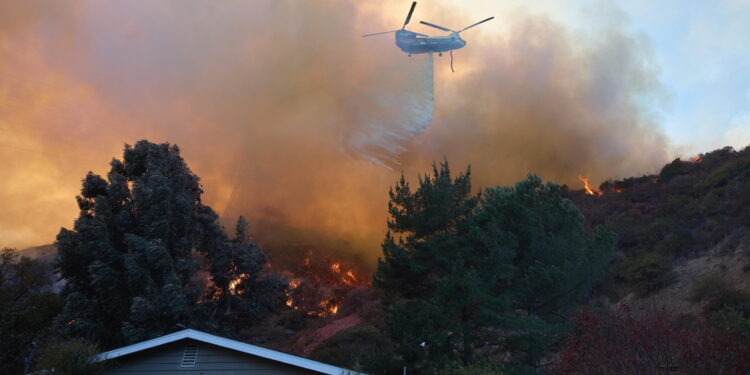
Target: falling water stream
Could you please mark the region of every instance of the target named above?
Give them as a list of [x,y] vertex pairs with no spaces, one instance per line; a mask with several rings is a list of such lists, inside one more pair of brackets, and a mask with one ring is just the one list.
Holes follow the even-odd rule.
[[391,168],[398,166],[398,156],[403,152],[414,137],[425,132],[432,120],[434,105],[434,77],[433,54],[429,54],[412,56],[415,61],[409,61],[420,65],[408,78],[410,85],[399,85],[399,87],[409,87],[409,90],[398,92],[388,92],[380,93],[373,98],[373,105],[378,106],[384,110],[372,112],[380,114],[377,118],[371,118],[361,119],[365,122],[358,130],[343,139],[343,147],[350,155],[367,161],[373,164]]

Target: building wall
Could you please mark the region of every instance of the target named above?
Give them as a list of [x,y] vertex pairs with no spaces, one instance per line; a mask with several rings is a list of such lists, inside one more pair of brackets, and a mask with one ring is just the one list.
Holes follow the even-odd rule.
[[[158,347],[149,349],[113,360],[112,367],[104,374],[109,375],[167,375],[172,374],[213,375],[320,375],[319,373],[244,353],[239,352],[189,339],[185,339]],[[194,367],[185,368],[181,367],[184,352],[187,345],[198,345],[197,362]]]

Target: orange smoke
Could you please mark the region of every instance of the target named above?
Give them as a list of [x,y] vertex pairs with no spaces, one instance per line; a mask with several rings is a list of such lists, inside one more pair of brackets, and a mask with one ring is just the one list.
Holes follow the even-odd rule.
[[[264,246],[272,242],[332,248],[373,265],[386,227],[388,187],[404,172],[408,178],[427,171],[431,162],[447,157],[455,171],[471,164],[475,187],[514,183],[530,172],[561,183],[572,183],[576,171],[586,170],[594,180],[642,173],[666,161],[666,140],[650,120],[650,109],[643,106],[659,89],[656,71],[649,63],[648,48],[626,30],[612,28],[593,35],[581,36],[542,16],[496,14],[498,23],[473,31],[468,47],[458,52],[458,73],[451,74],[446,57],[435,57],[435,114],[428,130],[410,143],[382,143],[401,120],[413,117],[407,99],[414,94],[414,78],[424,73],[422,56],[407,57],[394,46],[392,37],[363,39],[358,34],[393,28],[393,20],[402,20],[405,7],[392,0],[382,8],[353,1],[264,0],[216,4],[200,1],[135,0],[124,2],[76,1],[62,12],[54,0],[4,2],[0,7],[0,169],[0,245],[21,247],[52,242],[61,225],[69,228],[77,214],[75,198],[87,170],[105,174],[109,159],[120,156],[123,144],[143,139],[178,144],[191,169],[202,178],[205,201],[230,221],[242,213],[250,219],[250,230]],[[451,13],[451,24],[468,25],[475,21],[455,11],[461,4],[453,6],[420,4],[418,18],[439,20]],[[375,153],[395,154],[391,170],[366,161],[352,149],[354,144]],[[341,277],[355,284],[342,267]]]

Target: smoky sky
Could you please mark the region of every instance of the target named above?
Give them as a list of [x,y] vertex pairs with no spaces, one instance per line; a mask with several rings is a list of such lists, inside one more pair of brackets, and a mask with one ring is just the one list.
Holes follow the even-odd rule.
[[[141,139],[178,144],[191,169],[201,176],[207,202],[228,221],[243,213],[259,231],[269,227],[301,230],[344,243],[345,251],[376,258],[385,227],[388,188],[403,172],[411,180],[428,170],[432,161],[447,158],[456,172],[471,164],[475,188],[515,182],[530,173],[577,187],[576,175],[583,174],[595,181],[651,172],[667,159],[668,142],[651,114],[661,91],[647,42],[621,24],[592,33],[569,29],[544,16],[515,11],[462,34],[469,44],[455,53],[455,73],[450,71],[449,57],[407,56],[395,47],[392,35],[361,39],[360,34],[399,28],[405,14],[388,14],[373,4],[351,1],[134,1],[78,1],[59,8],[54,1],[4,2],[0,9],[0,228],[0,246],[23,247],[51,242],[61,226],[69,227],[77,214],[74,197],[87,170],[104,173],[111,158],[120,156],[123,145]],[[453,28],[478,21],[461,16],[461,3],[421,2],[414,16]],[[414,31],[438,33],[415,24]],[[382,9],[391,9],[399,2],[389,1]]]

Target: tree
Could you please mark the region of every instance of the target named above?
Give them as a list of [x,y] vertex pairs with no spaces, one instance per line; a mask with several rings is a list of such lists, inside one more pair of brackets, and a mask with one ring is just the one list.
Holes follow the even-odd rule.
[[267,271],[268,259],[257,243],[250,241],[247,222],[241,215],[237,222],[235,236],[232,240],[223,242],[216,251],[205,254],[210,263],[210,272],[212,285],[206,293],[208,298],[204,305],[210,309],[210,321],[221,322],[215,329],[229,335],[241,328],[254,324],[270,313],[278,310],[285,303],[288,286],[288,281],[276,275],[269,275]]
[[[85,338],[106,348],[154,337],[186,327],[214,330],[222,324],[209,318],[208,308],[202,304],[205,290],[201,288],[197,279],[201,260],[214,260],[217,264],[205,266],[210,269],[214,288],[228,289],[227,278],[238,272],[249,272],[247,266],[255,270],[266,260],[257,246],[229,240],[218,223],[218,217],[211,208],[201,203],[202,190],[198,177],[187,166],[175,145],[150,143],[144,140],[132,147],[126,144],[122,161],[114,159],[106,180],[90,172],[83,181],[81,195],[76,198],[81,212],[72,230],[62,229],[57,238],[58,255],[56,266],[66,283],[63,293],[67,302],[59,320],[69,334]],[[235,267],[229,272],[225,266]]]
[[466,365],[475,364],[477,352],[483,356],[512,352],[519,353],[514,360],[532,364],[547,348],[559,327],[554,321],[555,314],[589,291],[601,276],[614,247],[614,235],[600,229],[591,234],[586,233],[582,216],[571,202],[562,198],[560,186],[550,183],[544,185],[538,177],[532,176],[512,187],[491,188],[478,195],[471,194],[470,169],[453,179],[446,161],[434,167],[431,176],[420,177],[418,189],[413,192],[403,176],[390,192],[388,232],[383,243],[384,258],[379,261],[373,284],[383,291],[383,304],[386,310],[386,324],[402,358],[414,370],[432,371],[437,368],[444,368],[456,362]]
[[61,308],[61,301],[53,292],[53,280],[51,267],[42,261],[19,256],[14,250],[6,248],[0,250],[0,338],[0,373],[21,373],[24,367],[25,361],[37,340],[49,333],[54,318],[59,312]]
[[[470,169],[453,179],[446,161],[439,168],[433,164],[433,173],[419,178],[419,187],[414,193],[403,176],[390,192],[388,232],[383,243],[384,259],[379,260],[373,284],[383,291],[383,302],[387,312],[386,323],[391,335],[399,346],[398,351],[415,370],[440,368],[459,357],[467,363],[472,361],[475,335],[478,329],[496,323],[495,315],[488,312],[502,310],[504,301],[490,291],[491,283],[481,282],[485,278],[494,279],[498,276],[481,273],[484,269],[477,266],[479,254],[475,254],[465,236],[471,229],[471,220],[477,207],[478,197],[471,194]],[[392,236],[391,231],[402,235],[398,240]],[[460,356],[453,351],[462,348]],[[503,254],[493,254],[498,259]]]
[[108,362],[95,362],[93,357],[101,352],[97,345],[75,338],[68,341],[60,342],[53,344],[41,355],[38,363],[35,367],[38,373],[52,373],[56,375],[98,375],[103,373],[109,366]]
[[559,185],[549,182],[545,184],[539,177],[531,175],[513,187],[493,187],[485,190],[476,221],[482,235],[494,239],[493,245],[504,249],[514,257],[502,267],[513,267],[512,276],[504,286],[503,292],[512,302],[511,306],[513,313],[510,322],[515,332],[505,337],[505,349],[519,351],[526,365],[533,365],[557,338],[567,322],[561,314],[568,307],[588,294],[602,279],[614,250],[616,238],[613,233],[601,227],[596,227],[590,234],[585,228],[584,217],[571,201],[562,197],[562,190]]

